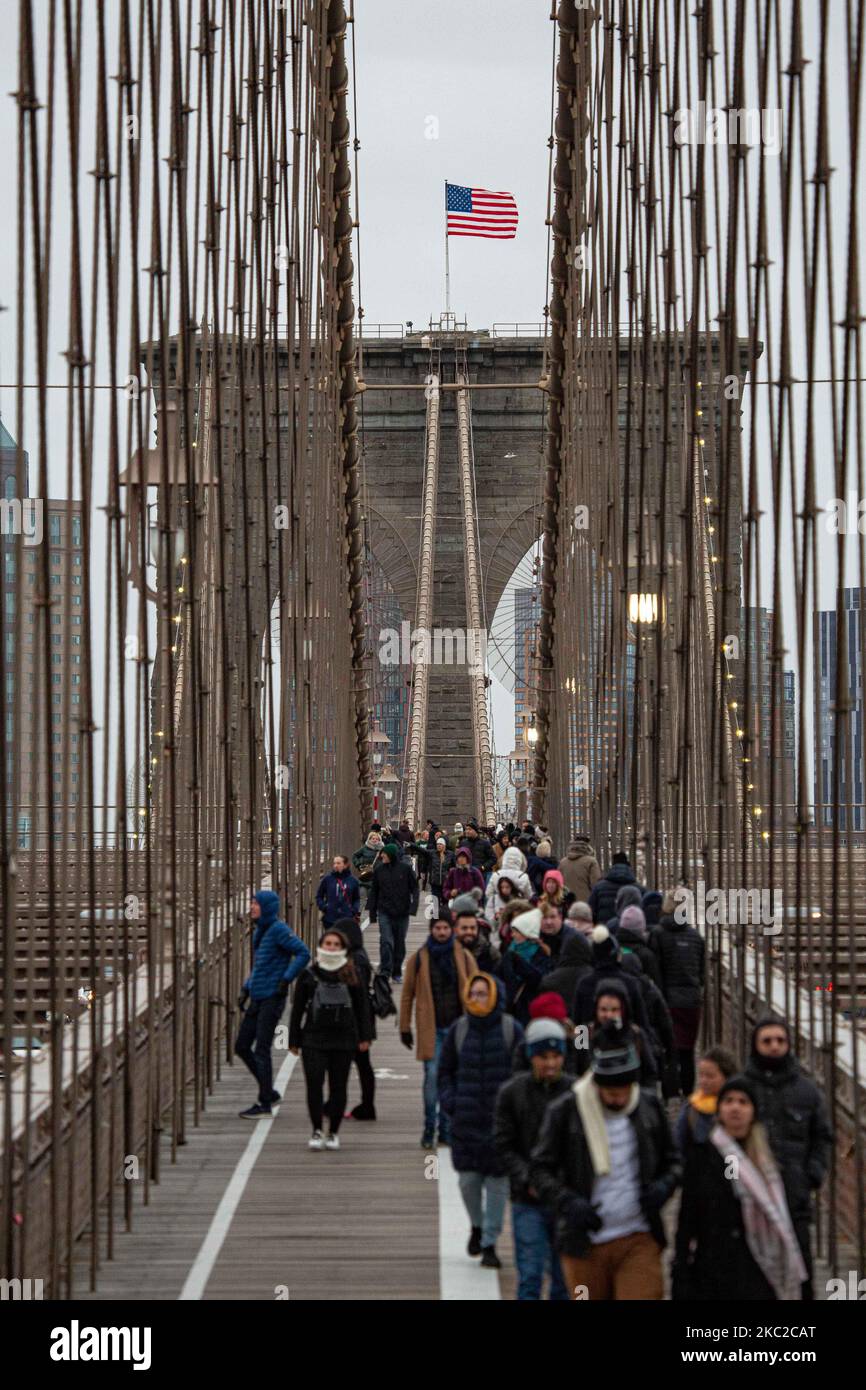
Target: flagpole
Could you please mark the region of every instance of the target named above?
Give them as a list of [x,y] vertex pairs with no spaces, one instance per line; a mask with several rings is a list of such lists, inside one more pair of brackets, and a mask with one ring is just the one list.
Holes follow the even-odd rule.
[[445,259],[446,281],[446,314],[450,312],[450,277],[449,244],[447,210],[448,206],[447,201],[447,179],[445,184],[446,198],[445,240]]

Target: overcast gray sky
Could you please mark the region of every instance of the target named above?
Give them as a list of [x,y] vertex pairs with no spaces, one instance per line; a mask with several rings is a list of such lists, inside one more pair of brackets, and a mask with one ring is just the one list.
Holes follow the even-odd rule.
[[[546,211],[553,29],[547,0],[356,0],[358,134],[360,138],[361,297],[368,324],[425,320],[444,309],[444,181],[512,191],[521,214],[518,234],[512,243],[460,238],[451,240],[452,307],[478,329],[503,321],[539,322],[546,295],[547,269]],[[849,165],[844,0],[830,0],[830,50],[833,107],[830,134],[838,322],[842,315]],[[68,289],[66,271],[70,233],[63,95],[59,92],[54,165],[52,314],[48,364],[54,380],[64,381]],[[0,262],[0,303],[16,305],[17,111],[13,97],[0,98],[0,187],[0,235],[6,253]],[[783,553],[789,647],[793,647],[794,624],[790,526],[776,536],[772,525],[766,428],[762,423],[757,435],[761,493],[764,602],[770,602],[771,553],[778,542]],[[50,393],[48,462],[52,493],[65,492],[66,413],[63,391]],[[827,507],[834,494],[827,387],[817,390],[820,453],[819,506]],[[12,21],[0,53],[0,93],[17,90],[17,7],[7,3]],[[819,606],[832,606],[836,582],[835,540],[820,530]],[[796,375],[804,374],[802,318],[803,276],[795,269],[789,284]],[[0,314],[0,380],[14,381],[16,367],[14,313]],[[86,106],[82,204],[86,238],[92,187],[93,110]],[[772,185],[770,251],[778,257],[782,242],[777,163],[768,173]],[[104,479],[106,396],[103,392],[94,428],[95,481]],[[89,50],[81,73],[85,103],[92,102],[93,6],[83,6]],[[816,63],[806,68],[808,161],[813,160]],[[29,394],[23,432],[34,470],[37,462],[34,393]],[[817,54],[817,3],[803,7],[805,52]],[[35,0],[41,71],[44,75],[47,0]],[[0,406],[6,425],[15,433],[15,400],[8,388],[0,390]],[[94,512],[95,573],[102,573],[101,512]],[[857,536],[849,539],[846,581],[856,582]],[[116,9],[107,5],[108,52],[116,53]],[[781,302],[780,276],[775,267],[771,275],[775,315]],[[792,0],[779,0],[783,27],[787,28]],[[799,425],[795,471],[801,468],[802,429]],[[510,736],[498,735],[499,751],[508,750]],[[135,269],[123,264],[122,280]],[[139,274],[148,260],[145,244]],[[746,424],[752,395],[746,393]]]

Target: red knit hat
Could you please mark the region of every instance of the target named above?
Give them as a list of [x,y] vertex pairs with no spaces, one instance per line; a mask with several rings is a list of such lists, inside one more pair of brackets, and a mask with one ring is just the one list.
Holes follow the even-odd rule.
[[529,1004],[529,1014],[532,1019],[541,1018],[563,1020],[567,1017],[566,1005],[561,995],[553,990],[539,995]]

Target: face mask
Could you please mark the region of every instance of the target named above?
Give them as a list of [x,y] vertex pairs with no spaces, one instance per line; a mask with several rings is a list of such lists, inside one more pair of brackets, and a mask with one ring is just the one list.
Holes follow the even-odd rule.
[[322,968],[329,971],[336,971],[343,967],[347,962],[347,952],[344,950],[327,950],[320,947],[317,951],[317,964]]

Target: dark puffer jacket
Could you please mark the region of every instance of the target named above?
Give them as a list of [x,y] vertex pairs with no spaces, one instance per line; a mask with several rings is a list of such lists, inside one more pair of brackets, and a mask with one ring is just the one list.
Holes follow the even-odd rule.
[[606,961],[596,966],[579,980],[569,1015],[575,1024],[591,1023],[594,1016],[596,992],[601,981],[611,979],[619,981],[628,994],[632,1019],[648,1037],[651,1031],[639,981],[617,961]]
[[662,993],[650,978],[643,973],[640,958],[633,953],[623,952],[623,967],[627,974],[636,979],[641,992],[651,1032],[651,1042],[655,1051],[656,1061],[659,1071],[674,1060],[674,1031],[671,1015]]
[[[502,1175],[503,1167],[494,1147],[494,1115],[496,1099],[500,1087],[512,1074],[512,1057],[503,1032],[503,1011],[498,1000],[495,1009],[485,1018],[467,1015],[468,1027],[465,1040],[458,1054],[456,1039],[458,1022],[452,1025],[444,1041],[438,1068],[439,1105],[451,1119],[451,1158],[455,1170],[480,1172],[486,1175]],[[514,1045],[522,1041],[523,1033],[520,1025],[514,1022]]]
[[[496,1104],[494,1132],[494,1143],[497,1154],[509,1178],[512,1201],[538,1206],[538,1197],[530,1194],[529,1161],[532,1150],[537,1140],[543,1118],[548,1105],[571,1088],[572,1080],[566,1074],[552,1082],[538,1081],[531,1070],[521,1072],[503,1086],[499,1092]],[[525,1054],[525,1049],[522,1045],[519,1050]]]
[[[582,1211],[588,1209],[596,1177],[575,1096],[569,1093],[552,1102],[546,1110],[537,1143],[530,1158],[530,1180],[542,1203],[554,1211],[556,1246],[561,1253],[580,1258],[587,1257],[591,1248],[589,1235],[573,1200],[580,1197]],[[662,1249],[666,1245],[661,1210],[679,1182],[681,1166],[662,1104],[651,1091],[642,1090],[637,1108],[629,1116],[637,1137],[641,1190],[647,1197],[650,1186],[654,1200],[644,1210],[651,1234]]]
[[579,980],[592,971],[592,957],[590,944],[582,933],[575,931],[566,941],[560,950],[556,967],[545,975],[544,986],[545,990],[553,990],[563,998],[567,1011],[571,1009]]
[[[658,1064],[656,1050],[653,1045],[654,1040],[643,1034],[632,1018],[628,990],[620,978],[608,978],[598,983],[593,1004],[593,1020],[597,1014],[598,1000],[603,995],[614,996],[620,1000],[622,1025],[631,1027],[636,1037],[641,1063],[639,1082],[641,1086],[652,1087],[658,1080]],[[575,1073],[580,1077],[588,1070],[591,1062],[592,1038],[597,1025],[594,1021],[589,1027],[588,1046],[576,1045],[582,1041],[582,1035],[576,1036],[573,1050],[575,1058]]]
[[754,1052],[754,1033],[753,1051],[745,1070],[758,1095],[758,1118],[764,1126],[783,1179],[790,1213],[802,1246],[803,1233],[811,1214],[811,1193],[820,1187],[828,1171],[833,1139],[824,1100],[817,1086],[803,1075],[796,1059],[789,1053],[781,1069],[774,1071],[767,1069],[762,1058]]
[[639,958],[644,973],[658,988],[662,990],[662,982],[660,962],[658,957],[649,944],[648,938],[643,936],[634,928],[618,926],[615,932],[618,942],[624,953],[631,952]]
[[661,987],[668,1006],[675,1008],[699,1008],[703,1003],[704,983],[705,944],[697,929],[685,923],[678,923],[673,916],[664,916],[650,937],[650,945],[658,957],[661,975]]
[[589,897],[589,905],[593,913],[593,923],[606,925],[615,913],[616,898],[620,888],[628,884],[633,886],[637,881],[633,870],[629,864],[614,864],[605,876],[596,882]]

